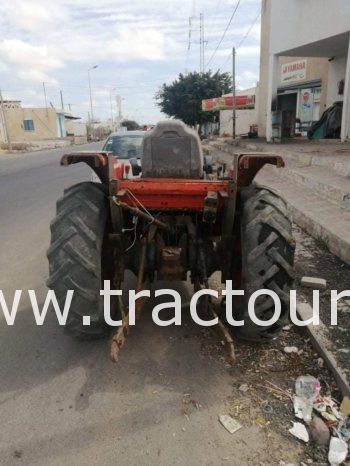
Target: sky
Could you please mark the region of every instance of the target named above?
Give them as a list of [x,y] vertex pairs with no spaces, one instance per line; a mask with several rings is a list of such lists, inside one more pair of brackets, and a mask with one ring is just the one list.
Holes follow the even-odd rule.
[[[238,47],[236,61],[236,85],[242,89],[254,86],[258,78],[259,67],[260,17],[260,0],[241,0],[223,41],[213,56],[238,0],[136,0],[10,0],[0,0],[1,9],[0,72],[0,86],[4,99],[21,100],[23,106],[45,107],[44,82],[48,102],[57,108],[61,108],[60,90],[62,93],[65,110],[71,109],[72,114],[86,120],[90,109],[88,74],[88,69],[98,65],[90,71],[94,118],[104,121],[117,115],[117,94],[121,97],[123,117],[134,119],[140,123],[154,123],[163,118],[154,100],[154,95],[163,83],[169,84],[181,73],[199,70],[199,14],[204,13],[205,69],[228,71],[232,70],[231,51],[233,46]],[[189,48],[189,17],[192,17],[191,43]]]

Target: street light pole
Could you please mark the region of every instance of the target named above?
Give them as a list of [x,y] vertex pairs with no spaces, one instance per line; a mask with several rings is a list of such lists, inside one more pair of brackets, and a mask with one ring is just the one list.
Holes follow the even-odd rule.
[[233,47],[232,52],[232,93],[233,101],[232,128],[232,136],[234,140],[236,137],[236,92],[235,71],[235,56],[236,52],[235,47]]
[[120,95],[116,95],[116,99],[118,110],[118,126],[120,126],[122,119],[122,100],[124,100]]
[[111,118],[111,122],[112,130],[114,130],[114,121],[113,110],[112,93],[116,91],[116,88],[112,88],[110,92],[110,102]]
[[92,69],[96,69],[98,66],[99,65],[95,65],[88,69],[88,80],[89,86],[90,104],[90,127],[93,123],[94,118],[93,115],[93,111],[92,96],[91,83],[90,72]]
[[45,102],[46,114],[48,117],[48,113],[47,98],[46,91],[45,82],[41,83],[43,84],[44,98]]

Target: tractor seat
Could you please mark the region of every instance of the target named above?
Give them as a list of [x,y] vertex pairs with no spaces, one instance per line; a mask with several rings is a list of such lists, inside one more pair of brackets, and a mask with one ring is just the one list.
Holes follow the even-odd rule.
[[159,122],[152,130],[145,134],[143,140],[142,161],[141,159],[142,171],[142,177],[155,178],[180,178],[201,179],[203,176],[203,156],[201,143],[197,132],[186,126],[181,120],[165,120]]

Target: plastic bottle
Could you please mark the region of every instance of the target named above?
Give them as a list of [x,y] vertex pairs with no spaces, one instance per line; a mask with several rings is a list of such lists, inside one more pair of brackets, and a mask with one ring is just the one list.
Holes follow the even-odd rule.
[[313,404],[319,392],[320,384],[318,380],[312,376],[301,376],[296,379],[295,385],[295,391],[296,395],[294,401],[295,410],[300,412],[302,419],[307,423],[311,421],[313,408]]

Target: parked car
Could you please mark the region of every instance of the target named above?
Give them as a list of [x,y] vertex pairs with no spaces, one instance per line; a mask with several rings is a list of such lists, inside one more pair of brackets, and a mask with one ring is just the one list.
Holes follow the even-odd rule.
[[[142,142],[145,131],[137,130],[132,131],[112,133],[106,140],[103,145],[102,150],[108,152],[112,152],[118,160],[120,160],[131,168],[130,160],[131,159],[137,160],[137,164],[141,167],[142,146]],[[100,181],[96,174],[93,172],[91,179],[91,181],[96,182]],[[130,168],[129,177],[133,178],[132,170]]]

